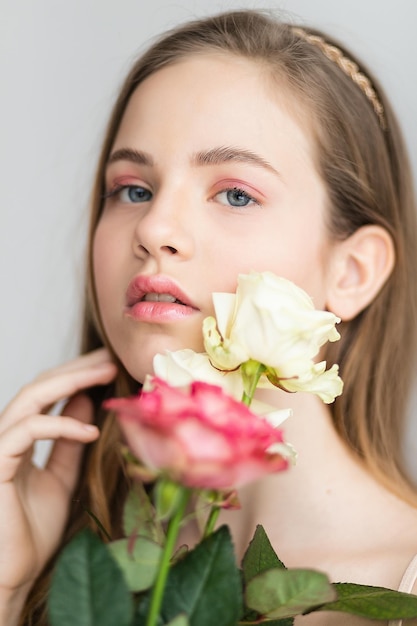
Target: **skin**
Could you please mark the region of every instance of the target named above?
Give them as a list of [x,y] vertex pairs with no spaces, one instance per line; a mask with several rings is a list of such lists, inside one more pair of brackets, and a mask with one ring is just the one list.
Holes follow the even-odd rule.
[[[157,72],[138,87],[132,97],[115,140],[106,175],[107,202],[94,239],[94,262],[97,293],[107,337],[131,375],[141,382],[151,370],[154,353],[187,347],[201,352],[201,323],[212,311],[211,292],[235,290],[237,274],[268,269],[295,282],[312,296],[317,308],[325,309],[346,288],[355,293],[357,277],[363,274],[356,254],[350,252],[336,292],[334,279],[348,244],[331,242],[326,230],[326,191],[315,167],[307,120],[292,116],[287,94],[270,86],[256,65],[241,59],[209,55],[187,60]],[[248,544],[257,523],[262,523],[287,566],[312,566],[328,572],[333,579],[396,587],[417,545],[417,512],[384,490],[354,458],[335,433],[327,407],[312,395],[300,394],[291,397],[277,390],[262,398],[275,406],[293,408],[294,416],[285,427],[286,439],[294,444],[301,460],[289,473],[274,475],[241,491],[242,512],[224,513],[222,520],[230,525],[240,557]],[[126,288],[136,275],[152,276],[160,274],[171,277],[198,309],[175,323],[161,323],[159,319],[140,323],[125,314]],[[258,154],[268,166],[234,160],[198,165],[192,155],[215,150],[222,146]],[[366,623],[359,618],[320,614],[296,619],[296,625],[360,625]],[[226,191],[237,186],[256,200],[236,208],[236,197]],[[147,154],[146,163],[134,163],[120,150],[139,151]],[[366,241],[380,244],[379,233],[373,230],[357,234],[353,240],[370,235]],[[196,539],[189,530],[183,539],[190,544]],[[398,530],[397,540],[392,542],[392,527]],[[352,297],[353,309],[360,306]]]
[[[107,199],[94,241],[94,263],[97,293],[105,329],[112,345],[132,376],[141,382],[152,369],[152,357],[157,352],[188,347],[202,352],[202,320],[213,312],[211,297],[213,291],[234,292],[238,273],[269,270],[288,278],[307,290],[318,308],[325,308],[327,277],[331,267],[332,248],[324,228],[325,189],[314,167],[310,139],[297,122],[277,100],[256,66],[240,59],[204,56],[163,69],[150,77],[138,87],[128,106],[113,146],[111,161],[124,149],[145,152],[153,165],[142,165],[121,157],[108,165],[105,187],[110,195],[121,184],[127,187]],[[137,275],[149,276],[166,274],[187,294],[198,310],[180,322],[160,324],[156,321],[139,323],[124,314],[125,296],[128,283]],[[212,164],[196,164],[192,156],[226,147],[258,154],[269,166],[240,159]],[[243,191],[246,197],[226,190],[235,187]],[[235,206],[240,202],[247,202],[247,206]]]
[[[105,330],[115,352],[132,376],[141,382],[151,370],[154,353],[186,347],[202,351],[201,323],[212,311],[211,292],[235,290],[237,274],[268,269],[294,281],[312,296],[318,309],[327,308],[339,251],[325,231],[326,192],[315,168],[307,121],[292,115],[289,96],[270,85],[255,64],[236,58],[207,55],[181,62],[149,77],[133,94],[116,137],[106,176],[107,200],[94,239],[94,266],[98,299]],[[334,432],[327,407],[312,395],[298,394],[290,397],[295,416],[285,426],[286,438],[299,450],[299,464],[289,472],[273,476],[241,491],[242,512],[222,515],[234,534],[237,552],[241,555],[257,523],[263,523],[277,551],[288,566],[309,566],[326,570],[333,579],[396,587],[417,546],[417,518],[414,510],[384,490],[357,462]],[[0,626],[14,626],[30,586],[59,543],[76,479],[82,446],[98,437],[97,428],[85,427],[93,420],[91,404],[82,390],[112,381],[117,371],[105,348],[48,372],[23,389],[0,417],[0,499],[2,506],[0,533]],[[126,289],[137,275],[169,277],[193,303],[193,311],[172,323],[149,319],[144,324],[126,314]],[[196,163],[193,155],[226,147],[258,155],[263,163],[246,158],[206,164]],[[30,463],[34,441],[44,438],[57,440],[46,468],[41,471]],[[358,625],[366,623],[355,618],[319,615],[296,619],[296,625]],[[152,165],[121,158],[120,150],[144,151]],[[62,416],[45,416],[47,408],[63,398],[70,398]],[[288,394],[265,391],[267,403],[288,406]]]
[[[42,375],[24,388],[5,409],[0,418],[0,499],[2,503],[2,514],[0,524],[0,624],[11,626],[17,623],[22,604],[34,580],[58,545],[66,520],[70,498],[78,476],[78,467],[83,445],[98,438],[98,428],[89,424],[93,419],[91,403],[82,390],[91,386],[109,383],[117,372],[107,351],[103,349],[77,359]],[[35,440],[52,439],[57,441],[45,469],[39,469],[30,462]],[[42,414],[53,404],[65,397],[71,397],[62,416],[51,416]]]

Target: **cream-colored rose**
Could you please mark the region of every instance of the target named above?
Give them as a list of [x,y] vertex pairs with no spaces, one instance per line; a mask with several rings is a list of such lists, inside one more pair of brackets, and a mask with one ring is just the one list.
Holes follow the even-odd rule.
[[334,401],[335,397],[341,395],[343,388],[343,382],[338,374],[338,365],[333,365],[329,370],[325,370],[327,362],[323,361],[319,363],[312,363],[309,369],[307,369],[291,377],[274,380],[274,373],[269,379],[273,384],[289,392],[299,392],[299,391],[312,393],[318,396],[324,403],[330,403]]
[[325,402],[330,402],[342,391],[342,382],[337,375],[337,367],[325,372],[322,363],[319,367],[313,362],[321,347],[328,341],[335,341],[341,338],[334,325],[340,320],[330,312],[316,310],[310,297],[292,282],[268,272],[239,276],[236,295],[217,293],[213,295],[216,318],[205,318],[203,329],[206,350],[214,367],[223,370],[234,370],[250,359],[268,367],[270,381],[289,391],[307,391],[318,394]]
[[[176,351],[167,351],[163,354],[156,354],[153,361],[153,368],[156,376],[175,387],[186,387],[194,381],[204,382],[221,387],[228,394],[240,402],[244,389],[242,376],[240,371],[220,371],[213,367],[206,353],[197,353],[190,349]],[[265,418],[272,426],[277,427],[292,414],[291,409],[277,410],[270,405],[254,399],[251,405],[251,411]],[[143,388],[148,389],[146,381]]]
[[176,351],[167,351],[163,354],[156,354],[153,360],[153,364],[154,374],[171,385],[177,387],[184,387],[196,380],[219,386],[223,388],[225,392],[232,396],[237,400],[241,400],[243,392],[243,384],[242,377],[239,371],[228,372],[218,370],[213,367],[207,354],[203,353],[197,353],[190,349],[185,349]]

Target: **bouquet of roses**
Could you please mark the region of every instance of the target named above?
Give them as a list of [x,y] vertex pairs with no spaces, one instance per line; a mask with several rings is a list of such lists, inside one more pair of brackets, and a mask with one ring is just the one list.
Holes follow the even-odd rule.
[[[323,344],[340,338],[334,325],[339,321],[332,313],[315,310],[310,298],[291,282],[268,273],[240,275],[236,294],[213,293],[215,316],[205,319],[203,327],[205,354],[184,350],[154,357],[154,376],[149,377],[138,397],[111,399],[105,405],[117,413],[127,444],[125,456],[129,473],[135,480],[124,509],[124,539],[102,543],[95,534],[85,531],[76,536],[60,555],[50,591],[48,604],[51,626],[230,626],[256,624],[290,626],[295,616],[315,611],[343,611],[375,619],[417,618],[417,597],[385,589],[346,583],[331,583],[323,572],[303,569],[287,569],[275,553],[262,526],[258,526],[238,568],[228,526],[215,527],[221,508],[239,508],[236,489],[269,473],[283,471],[295,461],[295,453],[278,427],[291,411],[277,411],[253,398],[258,387],[278,387],[289,392],[311,392],[328,404],[343,391],[337,364],[326,370],[326,362],[314,362]],[[201,540],[193,550],[178,545],[179,530],[192,518],[201,528]]]

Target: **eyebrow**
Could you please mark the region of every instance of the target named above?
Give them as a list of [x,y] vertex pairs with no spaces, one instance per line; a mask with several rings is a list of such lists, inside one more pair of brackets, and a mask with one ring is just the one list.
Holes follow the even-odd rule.
[[248,150],[236,147],[228,147],[218,147],[205,151],[198,152],[192,156],[192,162],[198,165],[216,165],[228,162],[242,163],[246,163],[266,169],[278,176],[280,176],[279,172],[266,160],[258,154]]
[[[255,152],[237,147],[220,146],[206,151],[200,151],[192,155],[191,159],[191,163],[198,166],[203,166],[218,165],[229,162],[242,163],[246,163],[266,169],[276,175],[280,177],[280,173],[266,160]],[[142,166],[154,166],[154,159],[148,153],[130,148],[120,148],[110,155],[107,165],[123,160],[129,161]]]
[[111,154],[108,160],[107,165],[109,165],[118,161],[123,160],[129,161],[139,165],[150,166],[154,165],[152,157],[148,154],[144,152],[129,148],[122,148],[117,150]]

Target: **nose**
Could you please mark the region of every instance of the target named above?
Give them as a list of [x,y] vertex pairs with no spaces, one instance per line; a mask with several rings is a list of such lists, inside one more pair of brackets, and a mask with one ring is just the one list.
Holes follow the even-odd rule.
[[176,194],[167,190],[156,194],[141,213],[137,219],[133,241],[134,253],[141,258],[149,256],[157,258],[176,255],[179,260],[191,257],[194,251],[195,234],[193,230],[193,222],[191,208],[191,199],[176,190]]

